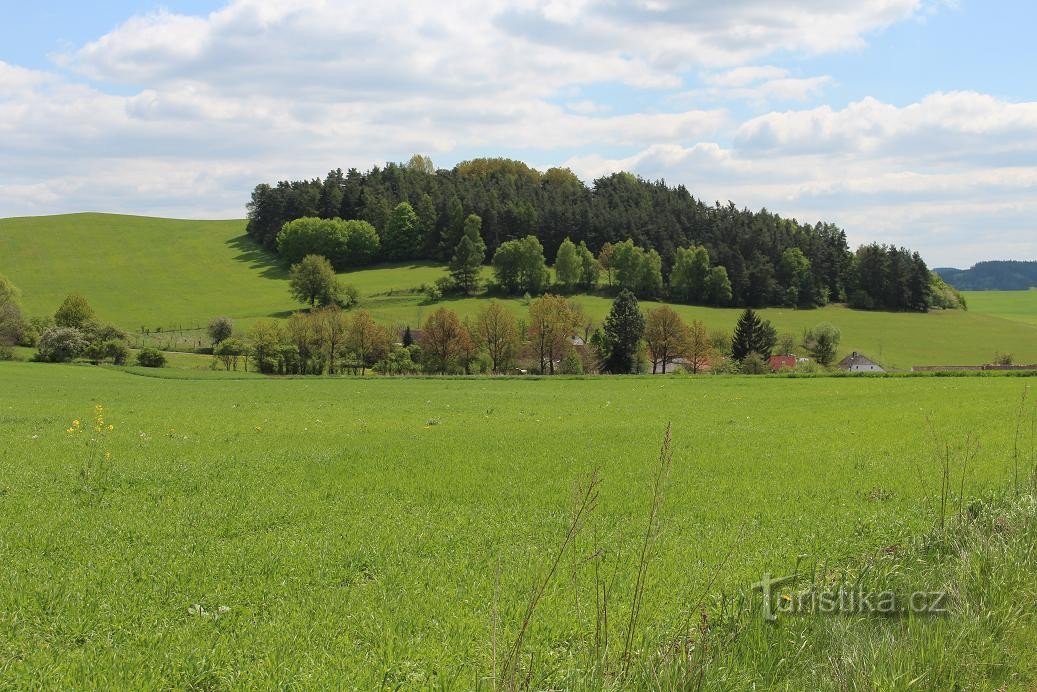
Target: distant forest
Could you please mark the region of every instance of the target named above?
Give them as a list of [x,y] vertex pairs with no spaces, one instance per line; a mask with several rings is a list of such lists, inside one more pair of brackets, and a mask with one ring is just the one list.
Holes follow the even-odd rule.
[[[684,186],[669,187],[664,181],[648,181],[624,172],[598,178],[589,187],[567,168],[552,168],[542,173],[519,161],[493,158],[463,162],[449,170],[435,169],[428,157],[415,156],[406,164],[392,163],[363,172],[356,169],[331,171],[325,178],[257,185],[248,206],[248,234],[263,246],[277,252],[279,232],[287,222],[304,217],[366,221],[383,235],[398,204],[408,203],[416,215],[420,238],[408,259],[449,261],[468,214],[480,216],[487,263],[503,242],[533,236],[541,242],[546,259],[553,260],[565,238],[584,243],[596,254],[603,246],[627,240],[660,256],[663,274],[669,276],[679,248],[704,246],[711,265],[725,267],[731,286],[730,305],[753,307],[788,305],[811,307],[842,301],[856,308],[922,311],[934,306],[958,307],[954,298],[916,252],[890,246],[869,245],[850,252],[844,230],[831,223],[806,224],[763,210],[740,209],[732,203],[709,205],[694,197]],[[369,261],[383,261],[401,256],[385,254]]]
[[987,261],[978,263],[968,270],[952,268],[939,268],[935,270],[945,282],[960,290],[1026,290],[1037,286],[1037,261]]

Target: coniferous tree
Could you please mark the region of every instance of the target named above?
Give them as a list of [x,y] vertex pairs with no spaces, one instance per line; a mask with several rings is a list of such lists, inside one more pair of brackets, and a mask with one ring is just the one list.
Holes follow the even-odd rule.
[[645,332],[645,318],[639,308],[637,299],[631,291],[623,290],[616,298],[605,320],[602,330],[596,339],[602,371],[613,374],[629,374],[637,370],[641,342]]
[[754,353],[765,359],[769,358],[777,342],[777,332],[770,322],[760,318],[751,308],[747,308],[740,317],[732,339],[731,350],[732,358],[740,362],[746,358],[749,354]]
[[449,270],[456,286],[466,293],[470,293],[478,287],[480,273],[485,256],[486,246],[480,234],[481,218],[473,214],[467,217],[464,224],[464,233],[457,246],[449,265]]

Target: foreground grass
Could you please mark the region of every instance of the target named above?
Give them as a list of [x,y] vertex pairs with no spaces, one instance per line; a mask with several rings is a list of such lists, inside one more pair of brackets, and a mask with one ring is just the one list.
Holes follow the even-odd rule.
[[[718,595],[743,593],[765,572],[788,574],[802,555],[834,565],[855,565],[893,544],[905,545],[931,528],[938,475],[927,452],[926,416],[952,440],[964,429],[976,433],[982,450],[964,476],[966,497],[993,497],[1011,475],[1015,409],[1024,381],[1017,378],[878,379],[624,378],[572,380],[157,379],[111,369],[0,362],[0,576],[0,677],[12,684],[72,687],[394,687],[490,688],[505,651],[518,634],[532,585],[543,577],[570,521],[574,489],[598,467],[602,478],[596,508],[562,560],[529,626],[516,678],[536,688],[619,686],[614,673],[634,591],[661,430],[672,420],[674,463],[632,647],[635,662],[624,684],[651,685],[663,653],[699,618],[699,596],[723,631]],[[894,645],[903,630],[841,621],[820,624],[875,638],[852,662],[860,681],[875,669],[924,681],[938,651],[964,651],[965,659],[938,680],[965,670],[980,687],[1032,673],[1032,651],[1020,631],[991,627],[979,652],[1001,651],[996,669],[967,658],[976,630],[963,619],[902,624],[926,646],[909,655]],[[706,667],[715,684],[798,687],[827,665],[834,648],[793,627],[747,630]],[[610,580],[611,674],[595,672],[595,569]],[[115,429],[106,436],[110,462],[64,432],[73,418],[88,419],[98,401]],[[995,624],[1006,615],[994,600],[982,617]]]

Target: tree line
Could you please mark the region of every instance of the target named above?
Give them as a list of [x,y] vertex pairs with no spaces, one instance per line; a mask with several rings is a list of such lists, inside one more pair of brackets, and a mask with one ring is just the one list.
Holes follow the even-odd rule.
[[[362,172],[356,169],[331,171],[325,178],[257,185],[248,204],[248,235],[292,264],[313,253],[326,257],[337,270],[383,261],[427,260],[454,263],[465,236],[484,248],[478,264],[491,261],[498,270],[498,286],[507,293],[536,292],[547,287],[539,268],[522,264],[520,248],[532,252],[532,238],[545,258],[577,275],[571,285],[587,290],[599,287],[594,271],[610,278],[622,272],[621,281],[607,284],[617,291],[625,287],[643,298],[667,297],[679,302],[756,307],[783,305],[808,308],[841,301],[862,309],[923,310],[933,306],[946,307],[921,256],[902,247],[869,245],[850,252],[844,231],[831,223],[804,224],[763,210],[738,209],[733,203],[707,205],[684,188],[621,173],[600,177],[588,187],[568,169],[554,168],[541,172],[509,159],[477,159],[438,171],[427,157],[415,156],[405,164],[391,163]],[[608,267],[610,249],[619,249],[621,264],[634,273]],[[567,241],[580,250],[578,273]],[[587,253],[599,260],[595,269],[588,266]],[[473,238],[473,219],[478,219],[478,231]],[[469,247],[468,259],[478,254]]]

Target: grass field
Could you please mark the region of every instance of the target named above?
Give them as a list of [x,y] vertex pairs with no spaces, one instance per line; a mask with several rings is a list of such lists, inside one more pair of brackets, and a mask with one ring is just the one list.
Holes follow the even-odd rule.
[[[162,327],[164,334],[148,342],[177,349],[193,348],[207,341],[202,330],[170,334],[169,329],[202,327],[216,315],[229,315],[245,330],[259,317],[284,317],[299,306],[289,299],[285,269],[245,237],[243,221],[182,221],[94,214],[0,220],[0,270],[20,287],[28,314],[51,314],[66,294],[74,290],[85,294],[101,316],[132,332]],[[990,362],[996,352],[1013,353],[1017,362],[1037,362],[1037,291],[1014,293],[969,294],[971,310],[913,314],[869,313],[833,306],[818,310],[769,309],[761,312],[781,331],[797,335],[823,321],[833,322],[842,332],[841,352],[861,351],[891,368],[908,369],[915,365],[964,365]],[[444,267],[421,264],[352,271],[342,277],[360,290],[363,306],[382,322],[418,326],[440,303],[469,316],[486,303],[484,298],[449,299],[430,305],[416,289],[446,274]],[[709,329],[733,329],[739,310],[674,306],[687,319],[701,319]],[[611,300],[601,296],[578,296],[588,315],[600,323],[607,311]],[[503,301],[519,316],[527,310],[519,299]]]
[[[926,418],[954,445],[972,430],[981,447],[963,478],[966,497],[991,497],[1012,478],[1014,421],[1025,378],[622,378],[519,380],[401,379],[277,379],[165,371],[157,378],[106,368],[0,362],[0,680],[13,687],[140,688],[491,688],[493,671],[519,630],[532,583],[544,574],[566,531],[576,485],[599,466],[602,479],[597,507],[557,571],[529,628],[520,668],[537,689],[591,687],[595,612],[594,564],[610,577],[614,661],[622,645],[663,429],[672,420],[674,464],[634,645],[638,661],[667,648],[687,617],[699,623],[698,597],[742,594],[765,572],[788,574],[801,556],[833,565],[858,564],[931,529],[940,471],[930,455]],[[1036,683],[1037,622],[964,608],[949,618],[868,622],[838,618],[828,639],[812,637],[806,619],[751,629],[727,659],[706,671],[711,687],[841,688],[836,672],[859,684],[893,689],[917,677],[927,689],[1020,688]],[[65,432],[75,418],[89,428],[96,403],[114,428],[98,447]],[[866,627],[882,635],[885,649],[851,651],[845,644]],[[1032,613],[1034,575],[1026,571],[1018,607]],[[976,563],[977,580],[1004,580],[1004,573]],[[894,570],[911,575],[917,561],[906,557]]]
[[965,293],[970,309],[975,312],[1020,322],[1037,327],[1037,288],[1027,291],[974,291]]

